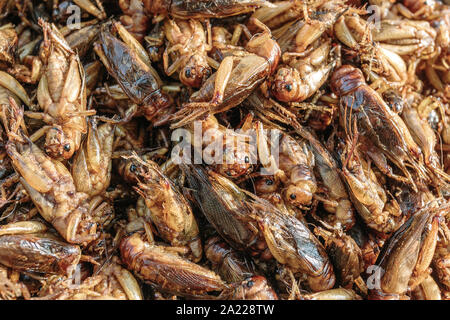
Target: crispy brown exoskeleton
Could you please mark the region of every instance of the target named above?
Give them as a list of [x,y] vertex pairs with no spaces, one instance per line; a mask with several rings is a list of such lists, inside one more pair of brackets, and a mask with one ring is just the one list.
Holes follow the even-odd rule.
[[194,0],[144,0],[144,7],[150,12],[154,14],[169,14],[175,17],[187,19],[194,18],[222,18],[251,12],[258,7],[263,5],[267,5],[268,1],[264,0]]
[[13,234],[0,236],[0,263],[6,266],[10,267],[19,271],[34,272],[46,274],[55,274],[70,275],[79,261],[81,256],[81,251],[79,247],[75,245],[71,245],[51,238],[30,234],[26,235]]
[[40,119],[49,124],[33,134],[32,140],[37,140],[41,135],[46,135],[44,151],[54,159],[69,159],[80,146],[82,134],[86,132],[86,116],[95,114],[95,110],[86,111],[86,94],[84,70],[78,56],[69,46],[56,27],[40,20],[44,33],[44,45],[41,52],[41,57],[45,66],[45,70],[40,80],[37,92],[37,99],[43,112],[26,112],[27,117]]
[[441,291],[439,286],[436,282],[431,275],[428,275],[413,291],[413,297],[418,300],[441,300]]
[[[317,185],[315,177],[313,173],[314,161],[314,155],[309,149],[306,141],[302,139],[295,139],[286,133],[280,134],[278,156],[279,170],[275,171],[275,177],[267,176],[262,177],[256,181],[256,190],[262,193],[274,192],[275,182],[278,180],[282,182],[284,186],[282,193],[286,202],[294,206],[298,206],[303,208],[311,205],[313,196],[317,190]],[[259,149],[260,161],[266,164],[270,162],[263,154],[261,143]],[[263,134],[259,134],[261,140]]]
[[[164,28],[165,35],[169,42],[164,53],[163,58],[165,73],[170,76],[177,71],[180,80],[184,85],[199,88],[203,83],[211,74],[211,68],[208,61],[208,52],[212,48],[207,42],[207,38],[206,33],[201,22],[193,19],[187,21],[171,19],[167,19],[164,24]],[[169,67],[169,57],[173,57],[171,65]]]
[[299,20],[302,24],[294,36],[288,32],[280,38],[288,37],[295,38],[294,50],[290,49],[289,52],[283,52],[282,60],[284,64],[271,78],[271,92],[279,101],[290,102],[300,102],[310,97],[325,83],[336,63],[336,59],[329,59],[330,52],[332,47],[331,40],[322,35],[335,23],[337,17],[341,15],[338,4],[333,1],[329,1],[330,8],[323,7],[317,19],[308,19],[304,22]]
[[417,212],[394,233],[384,245],[375,265],[381,269],[384,273],[378,273],[381,277],[379,283],[381,287],[370,290],[369,299],[399,299],[403,298],[407,291],[413,289],[425,279],[429,274],[428,268],[432,260],[436,245],[437,240],[438,224],[437,216],[449,213],[450,203],[445,203],[437,206],[437,202],[432,202]]
[[26,299],[30,299],[30,293],[26,285],[19,279],[20,273],[9,268],[4,267],[0,266],[0,300],[14,300],[23,298]]
[[43,218],[54,226],[68,243],[87,243],[98,237],[96,224],[90,215],[89,210],[88,195],[77,191],[71,175],[63,163],[48,156],[26,137],[20,129],[23,122],[23,109],[19,109],[14,100],[10,99],[11,109],[3,108],[3,122],[7,130],[9,139],[6,146],[6,151],[12,162],[13,166],[20,176],[20,181]]
[[330,153],[320,142],[316,141],[318,143],[311,143],[312,150],[315,158],[315,166],[321,181],[326,190],[326,197],[324,204],[324,209],[332,214],[327,217],[327,222],[332,225],[338,223],[346,230],[351,229],[355,223],[355,213],[349,195],[339,174],[338,166],[335,160]]
[[[251,136],[247,131],[249,129],[245,122],[240,129],[243,132],[236,132],[228,129],[219,123],[216,117],[210,115],[204,120],[187,125],[186,128],[195,136],[197,127],[201,123],[202,143],[202,152],[204,162],[208,164],[217,172],[232,179],[238,178],[250,174],[254,167],[252,159],[256,158],[256,151],[254,147],[250,142]],[[198,142],[194,137],[191,142],[195,148]]]
[[[447,186],[450,181],[450,177],[439,168],[430,164],[426,167],[423,158],[423,153],[414,141],[407,127],[399,115],[392,111],[377,92],[367,85],[361,71],[349,65],[343,65],[333,73],[331,80],[332,89],[340,98],[340,108],[341,122],[347,135],[352,137],[354,133],[352,128],[356,120],[358,133],[374,147],[378,149],[404,173],[405,177],[404,181],[416,186],[411,173],[407,170],[406,163],[410,166],[420,179],[427,182],[431,180],[436,184],[442,186]],[[394,178],[401,179],[388,171],[383,172]]]
[[139,53],[117,38],[104,26],[100,34],[100,43],[95,44],[95,51],[99,54],[102,61],[111,76],[115,78],[118,83],[127,96],[136,104],[142,108],[142,112],[149,121],[154,120],[158,115],[172,104],[172,99],[167,95],[161,91],[162,81],[157,73],[148,62],[142,60]]
[[294,57],[285,62],[286,65],[278,69],[277,73],[273,76],[271,90],[272,94],[280,101],[289,102],[300,102],[312,96],[325,82],[336,62],[328,63],[328,55],[331,48],[331,41],[324,41],[308,55],[301,59]]
[[333,262],[338,280],[341,286],[345,288],[351,288],[354,282],[360,275],[363,272],[364,264],[361,250],[355,241],[341,230],[337,230],[331,233],[321,229],[316,229],[319,231],[315,233],[318,234],[325,238],[325,246],[331,261]]
[[272,39],[270,30],[256,19],[251,21],[264,31],[255,35],[249,40],[245,48],[245,51],[239,50],[234,54],[227,56],[221,63],[217,71],[206,80],[198,91],[192,94],[188,103],[184,104],[181,110],[174,114],[172,120],[180,120],[171,127],[179,127],[200,118],[208,113],[213,114],[226,111],[236,106],[246,99],[255,89],[259,87],[264,80],[276,70],[281,53],[280,48],[276,41]]
[[246,204],[252,209],[252,214],[258,222],[259,227],[264,236],[271,253],[278,262],[285,265],[295,273],[299,272],[306,275],[308,285],[312,291],[320,291],[329,289],[333,287],[335,283],[335,277],[332,265],[323,246],[303,222],[293,216],[284,214],[268,202],[262,199],[255,198],[255,201],[250,201]]
[[82,146],[77,152],[74,157],[71,171],[77,191],[86,193],[93,196],[103,193],[109,185],[111,177],[112,163],[111,156],[112,158],[115,126],[109,123],[103,124],[97,127],[97,124],[91,121],[89,127],[89,132]]
[[372,36],[370,22],[365,20],[357,15],[352,13],[350,9],[349,13],[339,18],[334,26],[335,35],[342,43],[351,48],[352,51],[344,50],[360,63],[361,67],[365,74],[371,81],[375,81],[379,80],[394,87],[398,87],[404,85],[407,80],[412,81],[414,79],[408,79],[408,76],[406,63],[400,55],[381,45],[377,42],[372,41]]
[[78,30],[76,30],[68,35],[65,36],[65,38],[70,47],[78,54],[80,58],[84,58],[86,54],[91,48],[94,41],[97,38],[100,31],[100,25],[96,23],[95,24],[96,20],[93,20],[93,22],[88,22],[87,25]]
[[222,291],[226,286],[219,276],[213,272],[187,260],[172,252],[166,247],[150,244],[143,241],[138,233],[136,233],[123,239],[120,244],[121,259],[128,269],[133,270],[136,276],[148,283],[156,286],[160,289],[166,291],[179,295],[203,295],[209,292]]
[[432,263],[438,279],[440,284],[450,293],[450,249],[449,245],[448,240],[442,239],[438,239],[437,244]]
[[[346,144],[340,143],[338,147],[339,151],[344,149],[341,156],[342,167],[340,171],[342,177],[346,184],[353,204],[361,217],[368,227],[383,233],[389,233],[394,231],[404,222],[406,217],[402,214],[400,207],[395,198],[389,199],[388,195],[379,182],[370,165],[362,159],[357,149],[356,141],[346,141]],[[355,140],[359,137],[357,131],[354,135]]]
[[380,22],[380,29],[372,29],[373,40],[381,43],[381,47],[402,56],[413,55],[423,59],[427,59],[435,54],[436,46],[435,42],[436,32],[427,21],[397,20],[393,20],[385,19]]
[[245,202],[247,195],[237,186],[233,182],[222,176],[212,171],[208,171],[204,168],[200,166],[187,166],[183,165],[182,168],[186,175],[189,186],[192,190],[192,196],[196,203],[210,223],[214,226],[216,230],[222,237],[226,241],[234,248],[238,250],[244,250],[253,256],[259,256],[264,260],[269,260],[271,256],[264,239],[262,235],[258,230],[256,221],[250,216],[251,208]]
[[154,162],[150,160],[145,161],[138,157],[134,156],[126,161],[122,173],[134,186],[135,191],[142,196],[148,209],[148,214],[147,218],[156,226],[159,236],[172,244],[172,246],[185,246],[189,248],[190,254],[190,258],[194,261],[200,260],[202,255],[202,247],[197,223],[189,204],[181,192],[175,186],[162,172],[158,165]]

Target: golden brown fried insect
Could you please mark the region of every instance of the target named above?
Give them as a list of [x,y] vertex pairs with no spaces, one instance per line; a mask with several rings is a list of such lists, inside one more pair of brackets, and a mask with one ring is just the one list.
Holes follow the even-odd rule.
[[408,218],[428,203],[436,198],[431,190],[425,186],[421,186],[420,192],[416,193],[411,186],[401,183],[394,183],[391,185],[385,187],[386,192],[394,195],[402,212],[402,214]]
[[258,19],[272,29],[280,28],[284,25],[288,25],[292,21],[302,18],[310,22],[309,15],[317,13],[320,15],[325,10],[324,6],[334,6],[342,1],[336,0],[329,1],[319,0],[313,0],[311,1],[278,1],[274,2],[274,6],[268,7],[263,7],[256,10],[252,16],[254,18]]
[[127,268],[133,271],[137,277],[161,290],[178,295],[189,295],[199,296],[204,295],[210,292],[221,291],[226,287],[223,281],[215,273],[181,257],[166,247],[153,244],[143,241],[138,233],[135,233],[131,236],[125,237],[120,244],[120,250],[122,262],[127,266]]
[[340,41],[353,50],[353,58],[360,60],[361,66],[367,78],[374,82],[379,81],[387,82],[390,86],[397,87],[404,85],[408,81],[412,81],[415,79],[408,79],[406,62],[401,56],[389,48],[387,48],[374,41],[371,31],[373,26],[356,14],[346,15],[339,18],[334,26],[334,31],[336,36]]
[[94,48],[111,76],[115,78],[125,94],[136,104],[147,119],[156,123],[164,117],[162,113],[166,112],[172,101],[170,97],[161,91],[162,82],[158,74],[152,67],[149,58],[140,44],[118,23],[113,23],[114,27],[120,34],[122,38],[126,43],[121,41],[117,38],[104,26],[100,34],[100,43],[95,43]]
[[281,138],[280,145],[280,151],[279,160],[280,164],[279,168],[283,171],[285,176],[280,178],[286,187],[284,194],[285,198],[290,204],[298,206],[306,206],[310,205],[314,194],[317,190],[317,185],[313,174],[314,162],[314,157],[312,153],[308,148],[306,141],[298,139],[296,140],[286,134]]
[[20,129],[23,119],[23,109],[19,109],[11,98],[11,108],[3,107],[2,118],[9,137],[6,149],[15,169],[19,174],[21,183],[44,219],[53,225],[68,243],[87,243],[98,237],[96,225],[89,214],[87,198],[88,194],[77,192],[71,174],[61,161],[52,159],[39,149]]
[[441,167],[440,160],[435,150],[437,142],[436,134],[425,119],[420,118],[419,114],[416,109],[406,104],[402,113],[402,117],[412,136],[414,140],[422,150],[424,158],[424,161],[427,166],[439,168]]
[[325,41],[308,53],[305,53],[305,57],[300,57],[292,56],[283,58],[283,62],[287,65],[278,69],[276,73],[271,80],[271,91],[277,100],[285,102],[300,102],[310,97],[325,83],[335,64],[333,61],[328,64],[328,57],[331,47],[331,41]]
[[232,38],[233,35],[227,30],[227,28],[220,26],[213,26],[211,29],[212,46],[215,48],[224,48],[231,44]]
[[188,103],[183,105],[182,109],[172,116],[172,120],[179,120],[171,126],[176,127],[182,126],[207,114],[213,114],[226,111],[238,105],[245,99],[271,74],[275,71],[281,53],[278,44],[271,37],[270,29],[254,18],[252,22],[264,31],[252,37],[247,44],[244,51],[240,50],[226,57],[221,63],[218,69],[213,75],[209,77],[198,91],[191,95]]
[[86,22],[79,26],[81,28],[69,33],[62,29],[60,31],[64,36],[67,42],[74,52],[78,52],[77,53],[80,58],[84,58],[86,54],[91,48],[94,41],[97,38],[100,31],[100,26],[97,20],[94,20]]
[[87,96],[91,96],[91,95],[96,88],[101,77],[101,71],[102,65],[100,61],[93,61],[95,62],[88,63],[84,65],[85,74],[86,78],[86,88]]
[[434,270],[435,270],[439,284],[445,288],[445,290],[450,291],[450,250],[448,244],[448,239],[439,238],[437,242],[436,248],[433,259],[432,264]]
[[[413,169],[415,174],[423,181],[431,181],[436,185],[446,186],[450,180],[449,176],[439,168],[432,165],[424,163],[422,152],[415,142],[402,119],[388,107],[379,94],[366,84],[361,71],[349,65],[344,65],[335,71],[331,79],[331,85],[334,92],[340,96],[340,108],[341,122],[347,135],[352,136],[353,123],[357,123],[357,128],[367,147],[373,147],[377,149],[400,169],[407,179],[392,174],[389,169],[383,172],[393,178],[404,181],[416,186],[411,174],[406,167],[406,163]],[[384,170],[377,160],[372,157],[379,169]],[[438,179],[432,179],[435,175]]]
[[303,17],[307,9],[306,4],[298,1],[274,1],[274,7],[263,7],[256,10],[252,15],[252,17],[257,19],[268,26],[269,28],[274,29],[278,28],[289,23],[291,21]]
[[18,1],[0,0],[0,299],[154,299],[158,300],[199,299],[255,299],[322,300],[395,299],[439,300],[450,299],[449,227],[450,165],[450,0],[199,0],[122,0],[116,1],[86,0]]
[[[10,159],[7,155],[5,149],[3,154],[1,155],[5,158],[2,162],[4,172],[2,173],[6,175],[0,182],[1,199],[0,200],[0,208],[2,208],[15,200],[15,198],[20,198],[20,194],[22,189],[19,183],[19,177],[12,166],[12,163]],[[10,207],[14,205],[12,204],[9,205],[2,214],[7,216],[10,211],[14,210]]]
[[259,199],[254,196],[254,200],[248,202],[254,216],[258,223],[260,229],[263,234],[271,253],[278,262],[285,265],[294,273],[298,273],[303,274],[306,278],[307,286],[314,292],[330,289],[335,285],[335,276],[333,271],[333,267],[322,245],[314,235],[307,227],[305,223],[294,217],[281,212],[265,200]]
[[103,195],[97,195],[90,198],[88,204],[88,212],[92,219],[98,226],[101,229],[107,229],[112,221],[114,220],[115,216],[115,210],[111,199],[102,194]]
[[320,291],[329,289],[333,287],[335,282],[335,277],[331,263],[322,245],[302,221],[293,216],[284,214],[265,200],[253,196],[254,200],[245,203],[252,209],[252,215],[257,221],[260,229],[263,234],[271,253],[278,262],[287,266],[292,272],[302,274],[306,277],[307,286],[314,291]]
[[3,64],[10,65],[14,64],[15,60],[15,56],[18,44],[18,37],[16,32],[12,25],[5,25],[0,28],[0,62]]
[[10,267],[19,271],[43,273],[44,274],[52,274],[71,275],[79,261],[81,256],[81,251],[79,247],[75,245],[71,245],[55,239],[50,235],[40,234],[32,234],[40,226],[30,226],[34,222],[18,222],[2,226],[0,241],[0,263],[5,266]]
[[394,198],[389,201],[386,193],[377,180],[375,175],[370,167],[361,157],[357,149],[357,142],[358,133],[354,131],[354,141],[349,141],[345,144],[343,153],[341,155],[341,159],[342,165],[341,174],[347,185],[353,203],[356,209],[368,227],[384,233],[389,233],[395,231],[404,221],[404,217],[397,202]]
[[436,54],[425,62],[425,73],[431,85],[446,99],[450,99],[450,77],[448,73],[450,57],[449,53],[450,41],[450,9],[447,7],[447,12],[431,23],[437,33],[436,40],[436,45],[437,47]]
[[[245,120],[237,132],[228,129],[218,123],[217,118],[210,114],[205,120],[201,121],[201,128],[199,129],[199,122],[187,125],[188,130],[192,133],[191,142],[195,148],[201,147],[201,153],[203,162],[211,166],[217,172],[230,178],[238,178],[249,174],[253,169],[256,162],[256,152],[255,147],[251,142],[252,138],[252,134],[249,130],[251,129],[251,117]],[[195,131],[201,131],[201,146]]]
[[385,244],[377,260],[376,265],[384,271],[380,279],[380,287],[372,289],[370,291],[369,299],[399,299],[403,298],[407,291],[413,289],[425,279],[429,274],[429,267],[435,250],[437,237],[438,223],[437,217],[442,214],[448,212],[450,206],[447,202],[440,205],[435,200],[416,213],[391,236]]
[[135,120],[131,120],[131,121],[121,124],[116,125],[115,132],[114,151],[125,150],[134,150],[137,152],[144,149],[145,139],[145,129],[143,125],[139,121]]
[[372,30],[373,40],[380,42],[381,47],[402,56],[407,55],[414,55],[425,59],[435,52],[435,45],[436,31],[431,27],[429,23],[425,21],[397,20],[382,20],[381,25],[379,30],[375,29]]
[[[42,36],[33,37],[33,33],[28,24],[24,23],[15,28],[18,37],[17,50],[14,51],[14,62],[6,70],[18,80],[22,82],[33,84],[39,81],[40,78],[43,71],[43,63],[37,55],[37,50],[42,40]],[[4,28],[8,28],[8,25],[5,25]]]
[[247,195],[236,185],[231,181],[213,171],[209,171],[200,166],[194,166],[180,165],[186,177],[189,187],[194,190],[192,197],[197,205],[208,220],[227,243],[235,249],[248,252],[251,256],[258,257],[263,260],[268,260],[272,258],[262,235],[258,229],[256,221],[250,215],[251,208],[245,202]]
[[[295,40],[293,44],[288,47],[288,50],[283,52],[282,61],[284,65],[280,68],[271,80],[272,85],[271,90],[272,94],[280,101],[289,102],[300,102],[308,98],[316,92],[325,82],[336,63],[336,59],[328,59],[331,48],[331,40],[323,34],[332,27],[335,21],[341,14],[339,6],[332,1],[329,3],[329,7],[323,8],[316,19],[309,19],[297,22],[299,25],[296,31]],[[280,36],[280,42],[290,42],[286,39],[290,35]]]
[[136,155],[130,158],[123,164],[122,175],[129,181],[134,184],[135,191],[142,196],[148,209],[147,218],[155,225],[160,237],[171,243],[172,246],[186,246],[189,250],[189,257],[194,261],[199,261],[202,256],[202,245],[199,236],[199,229],[191,208],[182,194],[178,191],[176,187],[161,171],[158,165],[154,162],[150,160],[145,161]]
[[[243,50],[243,47],[238,45],[241,39],[241,36],[243,32],[247,35],[247,27],[239,23],[234,25],[233,34],[224,26],[213,26],[211,29],[211,38],[212,48],[208,55],[215,61],[209,60],[210,66],[216,69],[219,67],[220,63],[216,61],[221,61],[228,55],[232,54],[236,50]],[[209,33],[208,35],[208,42],[209,40]]]
[[375,264],[380,253],[381,247],[380,243],[371,235],[362,245],[361,247],[363,256],[364,264],[364,270],[368,270],[369,267],[375,265]]
[[[211,44],[207,42],[207,36],[201,22],[193,19],[186,20],[166,19],[163,27],[165,35],[169,42],[163,56],[164,67],[166,74],[170,76],[177,72],[181,82],[187,86],[199,88],[211,74],[211,68],[209,65],[209,58],[207,54],[211,49]],[[172,63],[169,67],[169,57],[172,57]]]
[[13,98],[18,105],[20,101],[24,102],[28,107],[32,107],[32,102],[27,93],[27,92],[19,82],[13,77],[6,72],[0,71],[0,105],[9,107],[10,103],[10,98]]
[[332,225],[340,224],[344,230],[348,230],[352,228],[355,223],[355,214],[350,197],[346,189],[345,185],[340,176],[338,166],[335,160],[330,153],[320,142],[316,141],[318,143],[311,143],[312,150],[314,154],[316,169],[320,178],[320,183],[326,188],[322,191],[325,195],[325,198],[321,198],[317,197],[317,199],[323,202],[324,209],[331,214],[326,217],[325,220]]
[[150,60],[155,63],[161,61],[163,57],[165,38],[164,32],[162,27],[163,23],[158,21],[153,27],[148,34],[144,37],[145,42],[145,46],[147,50]]
[[325,240],[325,246],[328,254],[333,264],[336,273],[337,279],[341,286],[348,289],[352,288],[354,281],[359,278],[361,273],[363,272],[364,264],[362,257],[362,252],[355,240],[346,234],[341,229],[335,230],[331,232],[319,227],[314,230],[316,234],[324,238]]
[[[307,207],[311,204],[314,194],[317,190],[317,184],[313,173],[314,163],[314,155],[309,149],[305,140],[301,139],[297,140],[285,133],[280,133],[278,153],[278,167],[275,172],[275,176],[262,177],[257,180],[255,184],[256,191],[260,193],[271,193],[276,191],[277,182],[281,181],[284,187],[281,191],[286,203],[303,208]],[[270,164],[268,147],[263,147],[260,143],[258,150],[260,160],[262,164]],[[257,122],[259,136],[263,135],[261,122]]]
[[90,196],[100,195],[109,187],[111,176],[114,135],[115,130],[114,125],[107,123],[102,124],[97,127],[97,123],[92,120],[89,123],[88,134],[82,146],[74,156],[71,171],[77,191],[86,193]]
[[86,11],[100,20],[102,20],[106,18],[106,14],[103,7],[102,2],[99,0],[95,0],[95,4],[90,0],[73,0],[73,2],[81,8]]
[[42,119],[47,125],[35,132],[31,138],[35,140],[45,134],[45,152],[55,159],[69,159],[80,146],[82,134],[86,132],[85,116],[95,114],[95,110],[86,110],[86,95],[84,71],[77,54],[71,49],[56,27],[40,20],[44,35],[44,47],[41,55],[45,66],[44,73],[40,80],[36,97],[43,112],[26,112],[26,116],[35,119]]
[[323,184],[321,192],[326,194],[325,198],[316,193],[314,197],[323,202],[325,210],[331,213],[326,219],[329,224],[334,225],[338,223],[346,230],[350,229],[354,225],[355,221],[354,210],[344,184],[339,175],[338,166],[335,160],[330,153],[314,134],[300,124],[296,119],[296,115],[271,99],[269,104],[264,103],[265,112],[269,112],[273,110],[273,114],[278,121],[292,126],[297,134],[304,139],[309,142],[312,151],[314,155],[314,160],[318,173],[314,177],[320,177],[319,182]]

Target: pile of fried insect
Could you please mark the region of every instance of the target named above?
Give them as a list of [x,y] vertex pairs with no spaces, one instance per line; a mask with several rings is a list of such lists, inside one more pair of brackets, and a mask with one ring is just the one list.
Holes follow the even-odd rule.
[[215,1],[149,0],[0,1],[0,299],[170,299],[271,300],[450,299],[450,51],[450,8],[448,1],[402,0],[345,1],[341,0],[221,0]]

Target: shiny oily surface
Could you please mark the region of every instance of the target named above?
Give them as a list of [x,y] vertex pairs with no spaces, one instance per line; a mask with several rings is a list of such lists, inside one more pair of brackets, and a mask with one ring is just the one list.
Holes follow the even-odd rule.
[[[450,300],[450,7],[446,1],[373,0],[287,1],[261,0],[103,0],[50,1],[0,1],[0,299],[25,300]],[[74,17],[73,5],[81,10]]]

